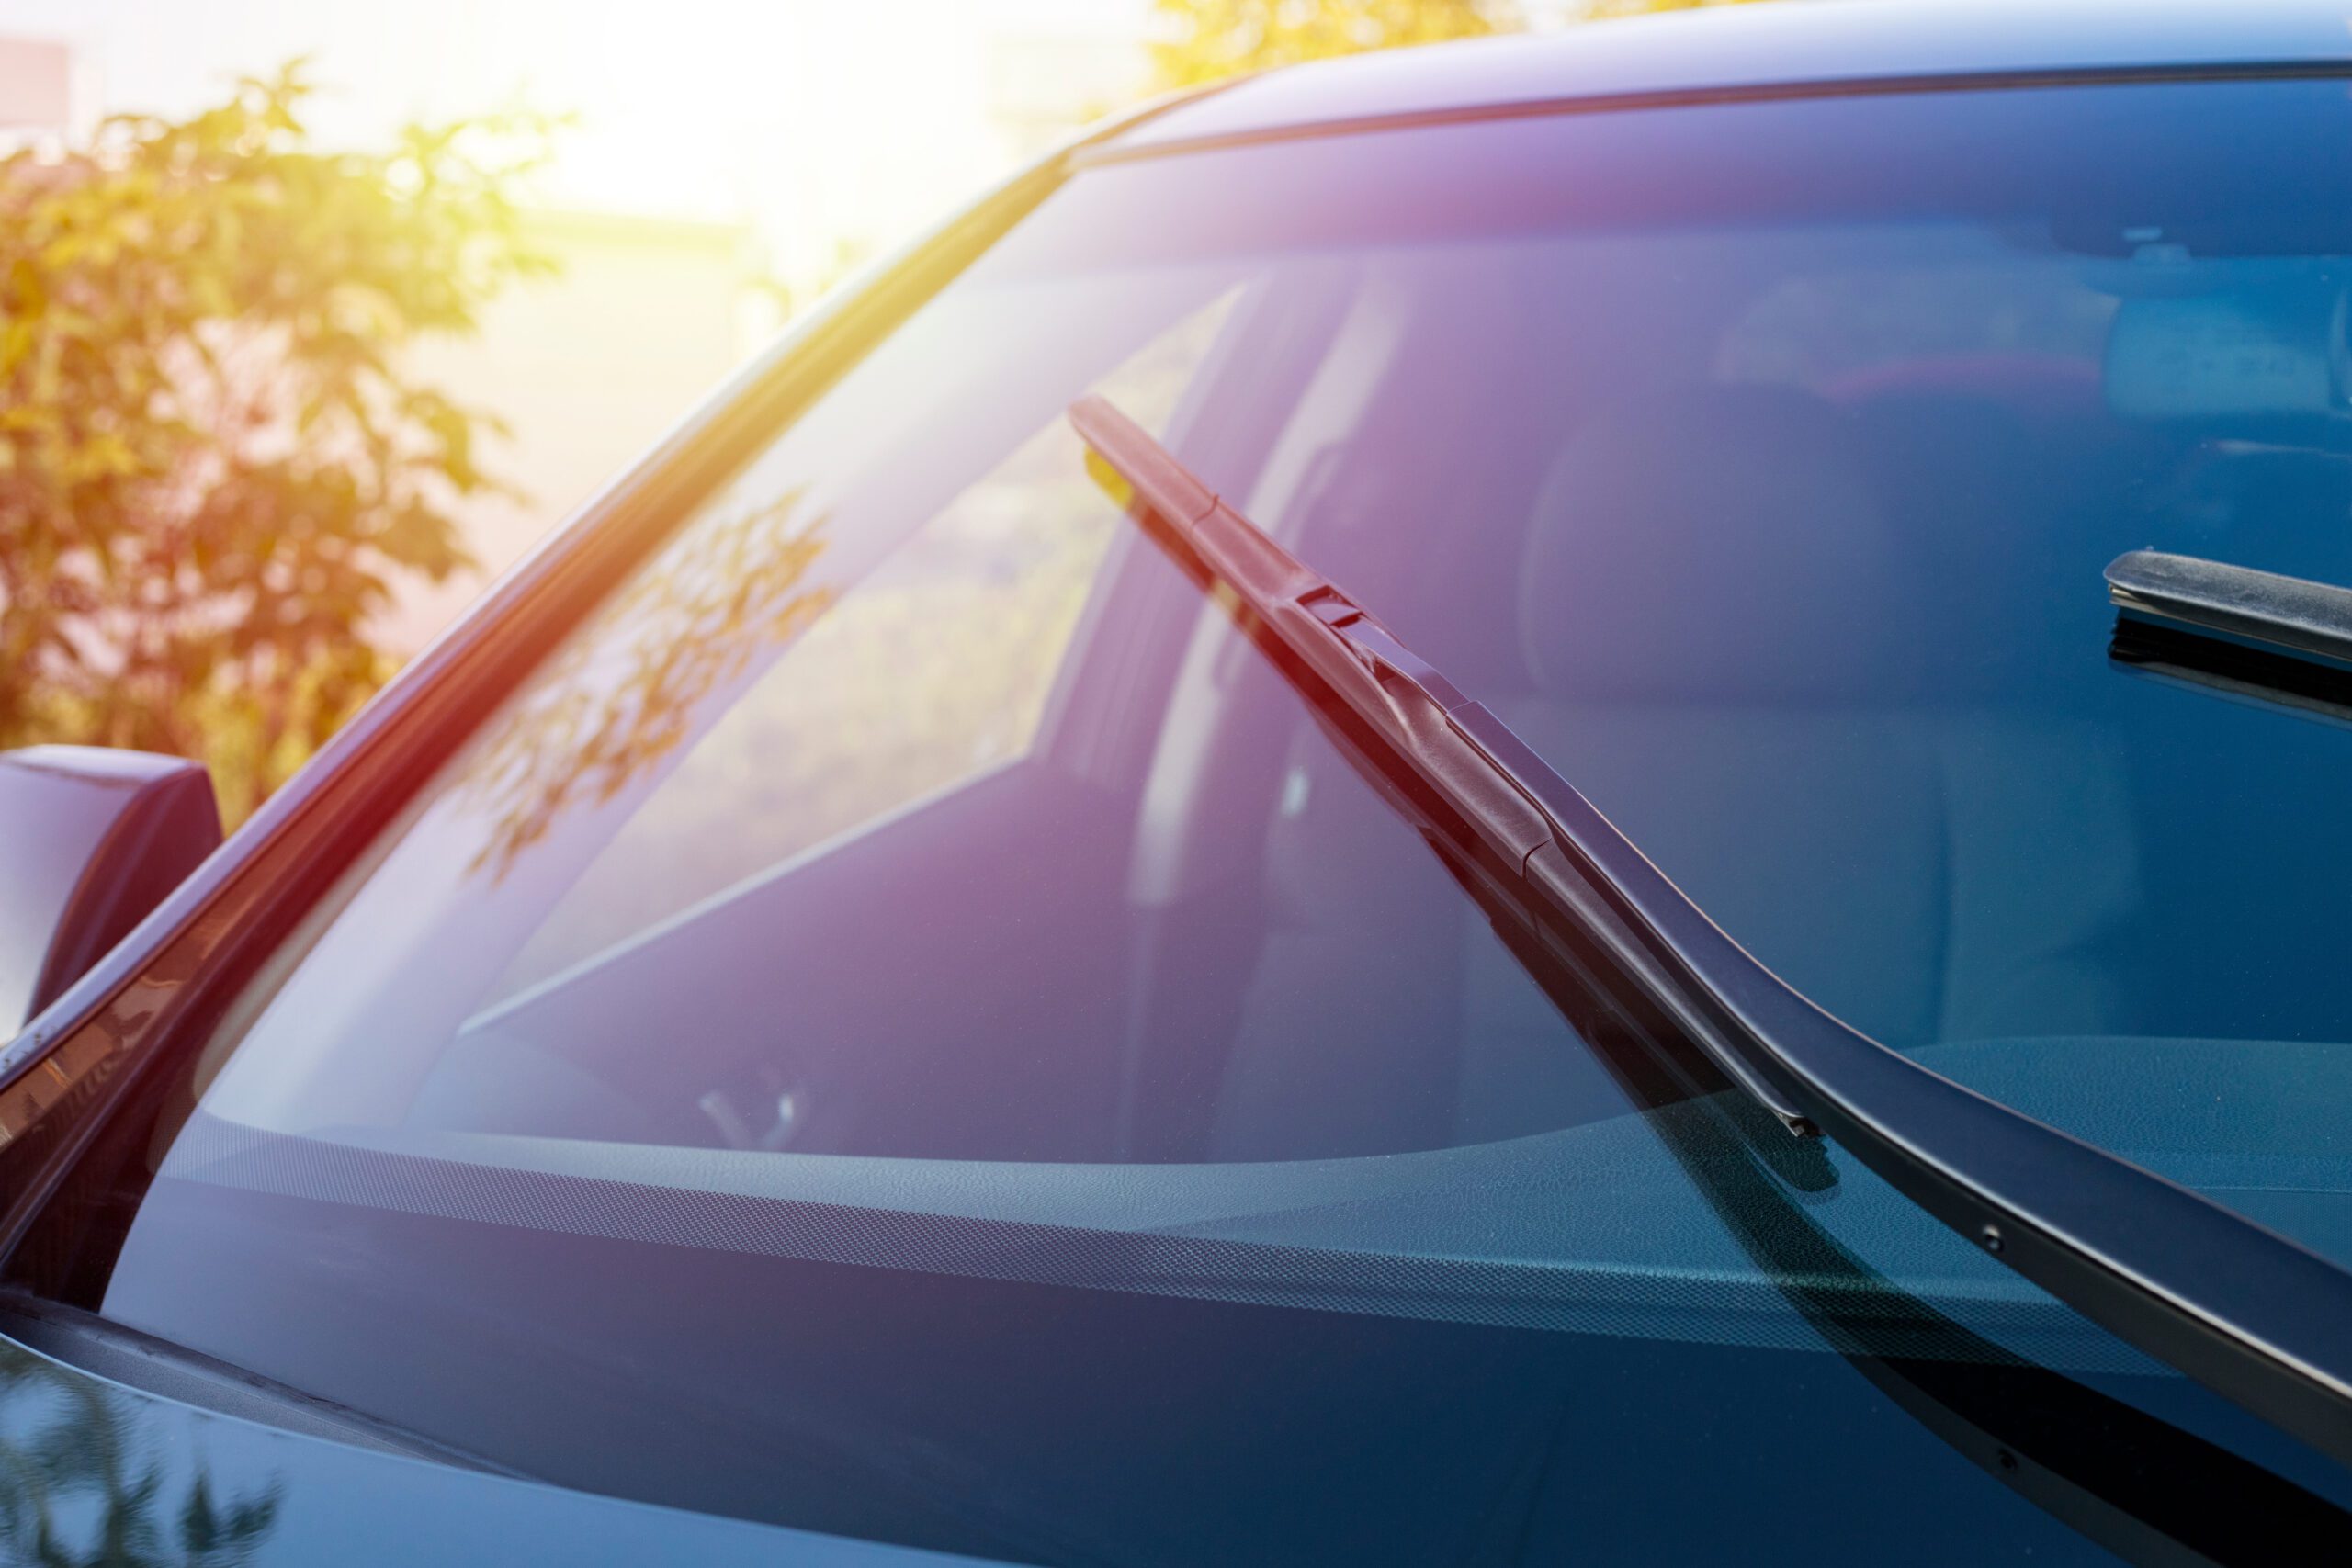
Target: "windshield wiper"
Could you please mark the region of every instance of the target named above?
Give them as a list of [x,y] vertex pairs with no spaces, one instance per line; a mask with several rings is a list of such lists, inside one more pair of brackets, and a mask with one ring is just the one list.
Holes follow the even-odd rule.
[[2095,1321],[2342,1462],[2352,1465],[2352,1273],[2205,1198],[1950,1081],[1847,1026],[1780,980],[1714,924],[1595,808],[1487,709],[1464,695],[1356,603],[1223,502],[1153,438],[1102,399],[1088,396],[1068,411],[1076,432],[1148,511],[1424,785],[1458,815],[1478,847],[1502,866],[1532,915],[1583,930],[1727,1077],[1799,1136],[1827,1134],[1937,1218]]
[[2181,555],[2143,549],[2127,552],[2111,562],[2104,571],[2112,602],[2127,615],[2214,637],[2238,639],[2267,650],[2324,661],[2339,669],[2352,670],[2352,589]]
[[2302,710],[2340,721],[2352,721],[2352,589],[2154,550],[2133,550],[2118,558],[2105,570],[2111,600],[2120,611],[2109,654],[2120,665],[2230,697]]

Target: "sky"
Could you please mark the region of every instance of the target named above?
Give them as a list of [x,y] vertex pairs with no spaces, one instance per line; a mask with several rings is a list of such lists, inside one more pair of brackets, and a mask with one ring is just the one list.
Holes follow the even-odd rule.
[[990,39],[1033,36],[1134,49],[1145,33],[1148,0],[0,0],[0,33],[60,39],[72,45],[84,75],[81,96],[108,110],[186,111],[218,98],[234,78],[307,54],[323,89],[312,123],[330,141],[378,141],[406,118],[450,118],[517,105],[579,116],[542,194],[553,204],[650,214],[744,220],[787,251],[894,243],[1002,174],[1007,156],[983,131]]

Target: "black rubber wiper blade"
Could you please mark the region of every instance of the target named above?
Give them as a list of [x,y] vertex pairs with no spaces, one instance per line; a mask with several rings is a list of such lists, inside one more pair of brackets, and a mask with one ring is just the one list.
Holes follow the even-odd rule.
[[2127,616],[2352,671],[2352,589],[2198,558],[2143,549],[2120,555],[2104,571],[2111,600]]
[[2352,1465],[2352,1273],[2196,1193],[1954,1083],[1851,1029],[1786,985],[1723,931],[1578,793],[1496,717],[1405,647],[1366,610],[1231,508],[1153,438],[1101,398],[1087,397],[1069,410],[1076,432],[1148,510],[1421,783],[1453,810],[1485,850],[1517,876],[1515,891],[1536,918],[1565,921],[1589,934],[1730,1078],[1798,1135],[1827,1134],[1937,1218],[2084,1314],[2341,1462]]
[[2352,724],[2352,590],[2188,557],[2139,549],[2117,558],[2105,573],[2118,615],[2108,652],[2115,664],[2132,672],[2231,700],[2297,712],[2337,724]]

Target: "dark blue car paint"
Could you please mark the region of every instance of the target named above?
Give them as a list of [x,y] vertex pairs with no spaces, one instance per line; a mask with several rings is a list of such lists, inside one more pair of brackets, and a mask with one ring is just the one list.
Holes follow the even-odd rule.
[[[54,1405],[78,1402],[88,1430],[118,1433],[124,1452],[157,1468],[162,1500],[186,1499],[201,1477],[214,1511],[274,1500],[254,1562],[503,1561],[542,1555],[618,1562],[922,1561],[922,1554],[570,1493],[272,1430],[123,1388],[19,1349],[1,1367],[0,1427],[10,1444],[34,1445]],[[345,774],[380,766],[385,740],[455,733],[469,705],[451,701],[435,713],[429,699],[467,679],[458,669],[497,642],[502,616],[555,626],[625,566],[636,533],[608,519],[636,508],[642,536],[651,536],[665,480],[688,487],[729,448],[724,426],[737,399],[786,377],[838,329],[834,353],[859,340],[852,299],[775,354],[502,586],[159,914],[54,1007],[4,1058],[13,1082],[39,1059],[40,1048],[104,1010],[170,943],[193,960],[223,933],[203,923],[225,908],[216,896],[248,900],[226,918],[260,921],[274,878],[253,863],[266,853],[282,887],[315,888],[288,863],[360,840],[400,792],[373,792],[371,808],[337,818],[325,809],[354,795]],[[1416,113],[1415,95],[1354,96],[1334,108],[1317,97],[1318,78],[1306,73],[1293,101],[1277,98],[1280,80],[1233,96],[1241,115],[1256,92],[1265,107],[1234,126],[1269,130],[1306,119]],[[2155,58],[2084,51],[2048,62],[2061,70],[2172,68],[2216,57],[2210,52]],[[2264,38],[2253,61],[2329,68],[2346,53],[2339,11],[2335,33],[2324,45],[2313,29],[2301,57]],[[1725,1395],[1798,1404],[1822,1390],[1800,1370],[1744,1387],[1727,1374]],[[1701,1431],[1704,1410],[1663,1408],[1650,1443],[1668,1442],[1668,1428]],[[1170,139],[1220,136],[1235,127],[1176,114],[1168,122]],[[1833,73],[1802,57],[1781,67],[1789,83]],[[2035,62],[1986,49],[1984,70],[2033,69]],[[167,963],[145,977],[175,987],[187,975]],[[1871,67],[1881,75],[1921,70],[1894,59]],[[1948,35],[1924,28],[1917,37],[1932,50]],[[2007,1450],[1988,1450],[1979,1462],[1999,1470]],[[1402,62],[1382,62],[1378,70],[1409,73]],[[1717,1499],[1737,1495],[1709,1484]]]
[[333,1563],[344,1568],[539,1562],[655,1568],[659,1565],[805,1564],[812,1568],[915,1568],[966,1560],[602,1497],[295,1433],[153,1396],[0,1340],[0,1555],[11,1562],[52,1561],[119,1561],[98,1551],[102,1542],[151,1540],[173,1561],[234,1561],[256,1568]]

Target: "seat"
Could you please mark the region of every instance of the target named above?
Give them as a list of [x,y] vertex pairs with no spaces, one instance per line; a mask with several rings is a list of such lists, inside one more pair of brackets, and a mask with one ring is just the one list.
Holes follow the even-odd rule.
[[2113,968],[2117,934],[2140,902],[2127,783],[2118,754],[2086,721],[1939,701],[1918,658],[1920,580],[1861,463],[1850,418],[1808,393],[1770,387],[1707,387],[1635,399],[1580,427],[1554,463],[1527,534],[1518,582],[1520,635],[1534,690],[1488,703],[1727,931],[1792,984],[1869,1033],[1897,1046],[1989,1035],[2125,1032],[2128,989]]

